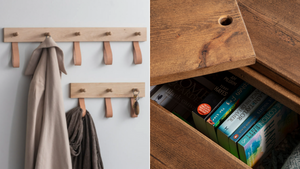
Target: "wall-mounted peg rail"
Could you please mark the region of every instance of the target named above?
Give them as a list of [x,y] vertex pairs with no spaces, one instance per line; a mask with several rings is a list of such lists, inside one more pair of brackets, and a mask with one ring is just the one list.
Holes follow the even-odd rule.
[[133,59],[135,64],[142,64],[142,56],[141,51],[139,45],[139,41],[147,41],[147,28],[143,27],[135,27],[137,28],[130,27],[116,28],[118,27],[106,28],[78,28],[73,27],[69,28],[4,28],[4,42],[12,42],[12,61],[13,67],[19,67],[19,61],[18,42],[40,42],[44,41],[45,37],[51,37],[57,42],[73,42],[74,44],[73,57],[74,55],[74,64],[78,66],[82,63],[80,48],[80,42],[89,42],[102,41],[104,49],[103,50],[104,63],[107,65],[111,65],[113,61],[112,55],[112,51],[110,45],[110,41],[129,41],[133,42]]
[[45,38],[45,36],[50,36],[57,42],[73,42],[78,41],[82,42],[111,41],[147,41],[147,28],[141,27],[135,27],[137,28],[129,27],[119,27],[121,28],[114,27],[96,28],[70,27],[68,28],[4,28],[4,42],[42,42]]
[[70,98],[114,98],[114,97],[118,98],[122,98],[133,97],[133,94],[132,89],[136,88],[140,91],[139,96],[140,97],[145,97],[145,83],[143,82],[139,82],[137,83],[70,83]]
[[113,116],[113,112],[112,107],[111,98],[130,98],[131,109],[130,111],[131,117],[137,117],[139,114],[139,106],[138,99],[141,97],[145,97],[145,83],[141,82],[135,83],[70,83],[70,98],[78,98],[79,100],[79,105],[83,110],[83,116],[84,116],[86,108],[85,107],[84,98],[105,98],[106,113],[105,114],[108,118]]

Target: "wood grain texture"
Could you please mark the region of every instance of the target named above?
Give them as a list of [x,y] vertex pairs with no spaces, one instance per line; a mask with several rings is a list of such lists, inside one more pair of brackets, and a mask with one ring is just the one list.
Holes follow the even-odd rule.
[[[139,97],[145,97],[145,83],[143,82],[136,82],[132,83],[70,83],[70,98],[104,98],[125,97],[134,97],[133,94],[132,90],[133,88],[137,88],[140,92],[138,96]],[[107,89],[111,89],[112,91],[107,92]]]
[[[169,82],[175,80],[171,78],[175,75],[179,77],[181,73],[193,71],[202,71],[202,68],[206,68],[226,63],[230,65],[226,70],[239,67],[246,66],[254,63],[248,60],[254,60],[255,56],[251,43],[237,5],[235,0],[224,1],[216,0],[209,1],[205,0],[196,1],[192,0],[180,1],[182,0],[151,0],[151,80],[156,80],[156,78],[165,78],[170,77]],[[219,25],[219,19],[228,16],[232,17],[232,23],[227,26]],[[217,71],[213,69],[206,69],[206,75]],[[235,63],[239,60],[239,64]]]
[[300,114],[300,97],[294,93],[277,83],[273,81],[267,77],[252,69],[248,67],[244,67],[244,68],[235,69],[229,71],[238,77],[242,79],[271,97],[288,107],[299,114]]
[[[295,1],[286,1],[282,0],[276,1],[242,0],[238,0],[240,8],[250,35],[257,57],[257,64],[250,67],[252,68],[247,67],[231,70],[231,72],[290,108],[300,114],[300,71],[299,67],[300,59],[298,56],[300,52],[300,33],[300,10],[300,3]],[[177,141],[176,138],[188,136],[184,143],[188,142],[195,147],[197,141],[192,142],[194,134],[189,135],[190,132],[186,132],[188,127],[178,127],[178,119],[156,104],[151,102],[151,164],[155,168],[163,167],[170,168],[196,168],[187,164],[188,167],[185,166],[187,161],[193,164],[198,162],[195,158],[199,154],[195,154],[194,151],[185,144],[173,143]],[[164,83],[206,74],[212,71],[221,70],[218,65],[202,69],[176,73],[170,75],[151,78],[151,85]],[[224,156],[219,158],[215,156],[212,157],[208,155],[206,161],[199,162],[200,168],[210,168],[210,166],[205,166],[207,161],[214,159],[217,164],[216,159],[229,158]],[[155,111],[163,113],[163,117],[152,118]],[[224,166],[213,168],[238,168],[232,165],[228,167],[224,162]],[[158,35],[163,39],[168,30]],[[213,149],[211,145],[201,146]],[[204,155],[203,152],[207,152],[202,148],[200,152]],[[182,31],[179,28],[172,33]],[[177,38],[181,38],[184,34],[180,34]],[[155,141],[153,141],[152,135],[155,135]],[[177,67],[170,67],[176,71]],[[185,147],[178,150],[183,144]],[[166,23],[165,28],[170,28]],[[183,67],[189,64],[182,64]],[[207,70],[213,67],[216,69]],[[151,58],[153,52],[151,48]],[[230,163],[234,160],[228,160]],[[169,137],[173,138],[173,142]],[[190,13],[186,12],[187,16]],[[164,58],[164,55],[159,56]],[[169,141],[169,144],[164,142]],[[151,33],[153,32],[151,27]],[[152,125],[155,122],[155,126]],[[179,139],[181,142],[183,139]],[[183,158],[184,162],[181,161]]]
[[155,102],[151,100],[151,111],[150,134],[151,134],[150,141],[150,152],[153,159],[151,161],[151,168],[159,168],[159,166],[166,166],[165,168],[176,168],[184,169],[182,168],[195,169],[203,168],[207,169],[211,168],[214,169],[218,168],[223,169],[232,168],[236,169],[243,168],[251,168],[241,161],[221,147],[192,127],[187,124],[183,121],[177,117],[160,106]]
[[299,95],[300,88],[300,59],[299,55],[300,51],[300,9],[300,1],[272,0],[265,1],[255,0],[238,0],[238,3],[247,28],[257,56],[257,61],[260,65],[265,67],[275,73],[266,73],[262,67],[256,67],[256,70],[260,71],[261,73]]
[[258,72],[267,77],[273,81],[277,83],[294,93],[300,96],[300,87],[294,83],[290,81],[278,74],[264,66],[257,62],[256,64],[249,66],[253,69]]
[[253,58],[249,58],[248,60],[236,61],[234,66],[233,64],[229,62],[220,64],[218,65],[200,69],[201,70],[194,70],[180,73],[174,74],[168,76],[150,77],[150,80],[151,86],[166,83],[172,81],[176,81],[189,78],[200,76],[213,73],[224,71],[230,69],[234,69],[238,66],[235,65],[243,65],[245,62],[247,65],[251,65],[255,63],[257,59]]
[[163,163],[157,159],[152,155],[150,155],[150,168],[153,169],[167,169],[170,167],[168,167]]
[[[44,41],[45,37],[45,33],[50,33],[51,37],[57,42],[67,42],[82,41],[80,42],[89,41],[147,41],[147,28],[143,27],[119,27],[121,28],[113,27],[100,27],[96,28],[72,27],[67,28],[66,26],[62,28],[4,28],[4,42],[40,42]],[[18,31],[18,37],[13,35]],[[107,32],[111,32],[111,35],[107,36]],[[136,35],[136,32],[140,32],[140,35]],[[80,32],[80,35],[76,35],[76,33]]]

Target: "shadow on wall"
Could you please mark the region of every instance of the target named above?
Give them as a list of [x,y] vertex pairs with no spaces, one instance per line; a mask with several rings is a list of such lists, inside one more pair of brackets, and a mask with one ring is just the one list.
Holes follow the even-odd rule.
[[12,60],[10,56],[11,56],[11,51],[10,46],[7,46],[11,44],[8,44],[8,45],[4,47],[2,49],[1,47],[1,52],[0,57],[1,61],[0,64],[1,68],[3,71],[11,68],[12,66]]
[[11,105],[15,105],[13,114],[12,119],[10,136],[9,147],[9,158],[8,165],[10,169],[19,169],[24,168],[24,166],[25,160],[24,162],[25,154],[26,132],[27,110],[27,100],[30,81],[31,77],[27,76],[23,76],[23,77],[19,79],[18,86],[16,94],[17,94],[15,102]]

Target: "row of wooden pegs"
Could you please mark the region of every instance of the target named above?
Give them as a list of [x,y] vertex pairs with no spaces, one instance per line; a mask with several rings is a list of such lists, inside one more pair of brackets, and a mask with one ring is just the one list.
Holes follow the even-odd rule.
[[105,105],[106,107],[105,111],[105,115],[108,119],[109,118],[113,117],[113,111],[112,107],[111,98],[130,98],[131,108],[131,117],[138,117],[140,110],[139,104],[138,102],[139,98],[144,97],[145,97],[145,83],[141,82],[135,82],[133,83],[70,83],[70,98],[78,98],[78,102],[83,111],[83,115],[84,117],[86,113],[85,98],[104,98],[105,100]]
[[18,43],[21,42],[40,42],[44,40],[43,38],[51,36],[56,42],[73,42],[73,58],[75,66],[80,66],[82,63],[80,46],[80,42],[84,42],[91,41],[89,42],[99,41],[103,41],[103,53],[104,63],[107,65],[112,65],[113,61],[113,57],[112,50],[110,44],[111,41],[132,41],[133,47],[133,60],[134,64],[142,64],[142,55],[141,50],[139,45],[139,41],[146,41],[147,37],[146,32],[146,28],[4,28],[4,42],[12,42],[12,64],[15,68],[19,67],[20,63]]
[[[113,61],[113,56],[111,47],[109,41],[104,41],[103,44],[103,56],[105,65],[112,65]],[[142,55],[140,47],[138,41],[133,41],[133,60],[135,64],[142,64]],[[73,42],[73,53],[74,63],[76,66],[80,66],[82,63],[80,48],[79,42]],[[141,35],[141,32],[135,32],[136,37]],[[111,32],[107,32],[105,33],[107,36],[111,36]],[[76,36],[80,36],[80,32],[76,32],[75,34]]]

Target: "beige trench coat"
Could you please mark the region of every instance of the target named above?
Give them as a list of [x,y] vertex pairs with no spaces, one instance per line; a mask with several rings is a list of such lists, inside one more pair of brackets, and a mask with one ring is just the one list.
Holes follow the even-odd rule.
[[25,72],[25,75],[33,75],[30,85],[28,100],[27,123],[26,144],[25,165],[25,169],[72,169],[66,121],[62,95],[61,82],[60,76],[62,72],[66,74],[63,61],[63,53],[51,37],[45,39],[36,50],[35,48]]

